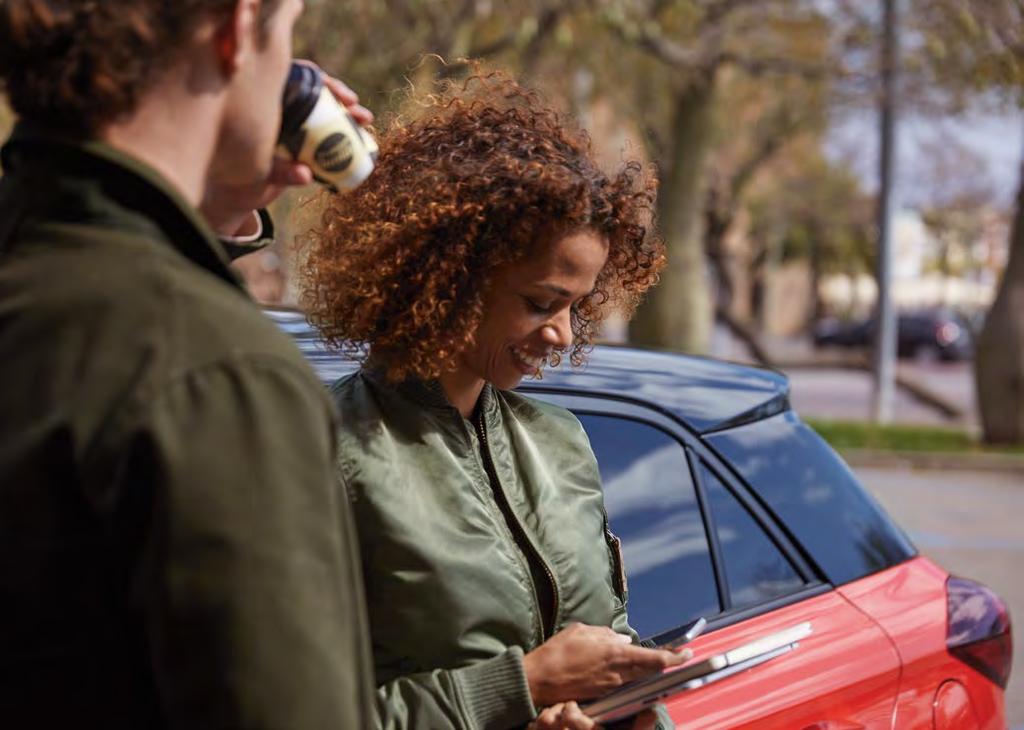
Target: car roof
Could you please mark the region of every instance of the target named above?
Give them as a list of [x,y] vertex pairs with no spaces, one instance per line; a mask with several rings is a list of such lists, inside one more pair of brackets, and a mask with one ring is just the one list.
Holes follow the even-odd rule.
[[[583,368],[572,368],[568,364],[545,370],[543,379],[526,381],[517,389],[523,392],[555,392],[596,394],[642,402],[674,417],[697,433],[709,433],[763,418],[788,409],[789,384],[786,376],[774,371],[707,358],[618,345],[596,345]],[[293,338],[325,384],[357,370],[358,364],[333,351],[328,350],[300,312],[291,309],[267,308],[265,313]]]

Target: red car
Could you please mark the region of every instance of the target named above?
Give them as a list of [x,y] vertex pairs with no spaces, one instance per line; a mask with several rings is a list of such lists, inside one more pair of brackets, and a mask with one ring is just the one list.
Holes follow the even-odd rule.
[[[918,552],[832,449],[789,408],[787,379],[776,373],[703,359],[624,348],[597,347],[584,371],[559,370],[521,386],[522,392],[569,408],[582,420],[600,464],[611,528],[622,540],[629,586],[628,609],[632,626],[658,645],[683,635],[700,616],[708,620],[707,630],[690,645],[699,659],[779,630],[810,621],[813,632],[797,648],[763,664],[665,700],[673,716],[682,728],[779,728],[801,730],[852,730],[856,728],[1006,728],[1003,696],[1011,668],[1012,638],[1007,607],[992,591],[973,581],[952,576]],[[291,334],[327,383],[355,367],[324,351],[298,315],[278,312],[272,315]]]

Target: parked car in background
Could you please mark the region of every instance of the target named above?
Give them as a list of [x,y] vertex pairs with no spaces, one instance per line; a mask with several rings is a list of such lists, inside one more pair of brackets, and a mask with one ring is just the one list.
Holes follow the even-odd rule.
[[[692,357],[620,347],[598,346],[584,370],[557,369],[519,387],[523,393],[573,410],[586,429],[599,462],[611,527],[623,542],[631,623],[644,636],[659,644],[681,636],[699,617],[707,617],[708,629],[690,645],[699,658],[809,620],[813,633],[789,653],[706,686],[670,697],[665,703],[679,724],[688,728],[782,728],[836,730],[851,728],[1006,728],[1003,693],[1011,670],[1012,636],[1006,605],[991,590],[966,578],[954,577],[922,555],[860,484],[841,458],[790,409],[787,378],[774,372]],[[294,338],[326,384],[354,370],[355,365],[327,352],[298,313],[274,310],[269,314]]]
[[[950,361],[966,359],[973,356],[973,328],[970,321],[959,313],[946,309],[926,310],[900,313],[897,318],[897,352],[900,357],[923,357]],[[873,344],[875,333],[875,323],[871,319],[852,322],[845,322],[831,318],[820,321],[814,328],[813,339],[816,347],[835,346],[853,348],[870,348]]]
[[874,322],[870,319],[853,321],[829,317],[815,323],[812,333],[813,341],[816,347],[822,347],[831,346],[864,348],[872,346],[874,330]]

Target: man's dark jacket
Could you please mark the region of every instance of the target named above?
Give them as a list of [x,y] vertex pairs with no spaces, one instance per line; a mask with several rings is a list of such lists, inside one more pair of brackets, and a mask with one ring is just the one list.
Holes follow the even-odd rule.
[[202,220],[154,171],[96,142],[78,144],[18,131],[4,150],[0,197],[0,726],[21,729],[263,728],[284,730],[362,728],[371,724],[372,678],[358,561],[347,501],[333,479],[334,423],[330,400],[296,349],[259,311],[229,270],[223,249]]

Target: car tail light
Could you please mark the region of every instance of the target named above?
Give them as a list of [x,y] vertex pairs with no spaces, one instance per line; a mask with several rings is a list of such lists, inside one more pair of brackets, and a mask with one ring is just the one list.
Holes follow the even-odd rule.
[[1009,613],[1005,603],[989,588],[971,580],[950,576],[947,580],[947,610],[948,614],[947,647],[950,653],[1004,689],[1007,685],[1012,665],[1012,631]]
[[936,340],[943,346],[951,344],[957,340],[961,332],[960,328],[956,323],[950,322],[944,322],[936,326]]

